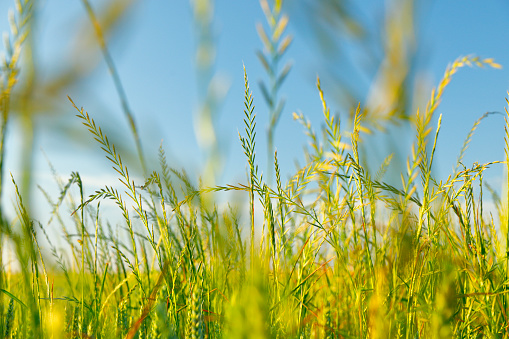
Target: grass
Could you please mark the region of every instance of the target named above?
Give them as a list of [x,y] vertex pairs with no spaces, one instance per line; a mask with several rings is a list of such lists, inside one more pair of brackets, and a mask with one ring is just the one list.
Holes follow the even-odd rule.
[[[415,133],[411,155],[401,173],[401,185],[395,186],[383,181],[393,155],[389,155],[376,172],[361,163],[362,141],[366,130],[362,103],[356,107],[351,129],[345,129],[339,117],[331,114],[318,78],[316,94],[322,102],[324,125],[318,134],[302,113],[293,116],[302,123],[311,145],[305,155],[306,163],[284,182],[276,151],[271,158],[273,179],[265,180],[257,165],[256,150],[257,132],[254,97],[244,68],[244,131],[238,136],[246,157],[247,181],[223,186],[207,185],[168,164],[164,150],[159,149],[159,170],[145,173],[145,183],[135,182],[117,149],[91,115],[68,98],[83,126],[111,164],[124,188],[122,192],[107,184],[90,196],[85,196],[82,179],[75,171],[65,184],[57,182],[61,193],[55,202],[49,196],[52,218],[46,226],[33,219],[13,176],[11,180],[16,189],[17,218],[11,221],[1,217],[0,242],[9,245],[20,269],[11,271],[6,257],[0,257],[0,337],[15,338],[319,338],[507,337],[509,265],[506,251],[509,240],[508,196],[501,198],[492,193],[499,215],[487,214],[484,208],[484,171],[496,163],[507,163],[509,156],[509,112],[505,112],[505,159],[499,162],[465,165],[461,160],[483,115],[473,126],[458,157],[456,168],[445,181],[434,177],[432,169],[439,142],[441,116],[433,126],[435,112],[454,73],[464,66],[500,67],[493,60],[464,56],[449,66],[424,111],[418,111],[410,120]],[[3,166],[5,133],[9,120],[11,94],[18,75],[18,61],[24,36],[23,23],[30,18],[31,2],[19,2],[11,37],[14,42],[3,69],[5,81],[1,84],[2,134],[0,166]],[[140,161],[145,162],[134,119],[92,9],[84,0],[117,87],[136,145]],[[271,55],[273,65],[268,68],[272,90],[263,95],[270,104],[269,140],[279,118],[277,61],[287,47]],[[265,44],[277,44],[286,24],[279,2],[272,9],[262,1],[272,32]],[[231,204],[216,204],[215,195],[227,191],[239,191],[246,196],[248,208]],[[112,200],[121,213],[120,227],[114,227],[101,213],[101,201]],[[58,249],[47,229],[58,223],[70,249],[67,253]],[[71,224],[62,215],[65,202],[71,206]],[[213,161],[216,150],[212,145],[208,161]],[[70,193],[73,186],[78,187],[78,196]],[[269,63],[262,52],[259,58]],[[216,171],[211,164],[206,171]]]

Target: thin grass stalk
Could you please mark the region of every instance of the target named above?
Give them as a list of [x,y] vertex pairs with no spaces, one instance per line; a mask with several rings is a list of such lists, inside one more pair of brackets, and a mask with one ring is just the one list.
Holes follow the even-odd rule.
[[[409,198],[415,191],[417,187],[413,183],[418,174],[417,170],[423,158],[416,156],[414,145],[412,145],[412,164],[410,164],[410,160],[407,160],[407,173],[408,179],[406,182],[405,188],[404,190],[406,194],[402,204],[402,210],[404,214],[403,219],[404,220],[408,212],[407,210],[407,206]],[[406,325],[406,338],[408,339],[411,335],[413,333],[412,329],[412,325],[414,317],[414,290],[417,277],[416,272],[417,267],[415,264],[411,274],[410,283],[408,295]],[[415,263],[418,257],[418,252],[416,248],[415,255]],[[418,138],[422,138],[422,135],[418,135]],[[405,184],[405,180],[402,178],[403,183]]]
[[122,109],[127,120],[134,139],[138,155],[144,176],[147,176],[147,170],[145,158],[135,119],[128,102],[127,96],[124,89],[118,72],[112,57],[106,44],[104,35],[100,24],[88,0],[81,0],[84,6],[94,28],[97,40],[105,61],[114,83],[115,88],[119,97]]
[[[0,245],[1,245],[3,249],[7,240],[7,237],[4,237],[3,231],[4,225],[3,226],[3,221],[0,217]],[[3,268],[0,272],[0,291],[4,291],[5,280],[4,275],[4,271]],[[4,314],[5,307],[4,302],[4,297],[3,293],[0,293],[0,314]],[[0,318],[0,332],[1,334],[6,325],[6,318],[5,320],[3,316],[1,317]],[[0,250],[0,267],[4,268],[4,263],[3,250],[4,249]]]
[[[201,175],[206,187],[213,187],[221,171],[222,163],[222,156],[217,137],[216,124],[219,111],[219,106],[227,90],[228,85],[225,80],[215,73],[216,59],[216,54],[214,22],[214,0],[191,0],[195,30],[197,38],[197,44],[195,54],[197,83],[198,103],[198,111],[194,118],[195,136],[199,145],[204,152],[205,158],[204,169]],[[204,197],[207,209],[211,208],[212,204],[208,197]]]
[[419,239],[423,227],[425,222],[425,215],[427,223],[428,235],[429,240],[434,238],[435,230],[431,226],[431,204],[436,197],[431,195],[430,191],[431,171],[433,163],[438,137],[440,131],[441,125],[442,115],[439,115],[438,121],[433,144],[427,168],[422,167],[424,180],[423,185],[423,196],[422,205],[419,209],[418,229],[417,232],[416,239]]
[[255,229],[255,202],[254,197],[255,185],[259,187],[260,183],[257,172],[258,168],[256,164],[255,151],[255,138],[256,134],[255,130],[256,124],[254,110],[255,107],[253,101],[252,93],[250,91],[246,68],[244,67],[244,85],[245,89],[244,102],[245,107],[244,112],[245,118],[244,118],[246,137],[242,137],[239,132],[239,138],[244,149],[244,152],[248,160],[249,172],[249,194],[250,216],[250,247],[251,269],[253,269]]
[[[41,319],[40,304],[39,300],[40,296],[39,291],[39,275],[37,261],[37,257],[34,244],[34,239],[32,229],[34,224],[30,219],[17,185],[11,173],[11,179],[14,185],[17,201],[17,213],[21,223],[23,234],[21,238],[13,234],[13,239],[16,245],[17,256],[21,263],[22,275],[25,289],[27,294],[29,318],[32,322],[27,322],[26,326],[30,325],[30,328],[33,332],[34,337],[42,337]],[[31,272],[28,268],[30,264]]]
[[269,253],[268,253],[271,258],[273,263],[272,265],[272,269],[274,273],[275,285],[276,286],[278,285],[277,281],[278,267],[276,240],[275,222],[272,205],[271,199],[268,189],[267,191],[267,186],[264,186],[265,197],[264,198],[264,208],[266,216],[266,220],[269,239],[268,244]]
[[[9,21],[11,34],[6,36],[5,43],[6,53],[5,64],[1,65],[3,76],[0,86],[0,113],[1,117],[0,134],[0,201],[2,197],[4,189],[4,178],[3,176],[5,164],[6,139],[11,112],[11,98],[13,89],[18,80],[19,73],[18,64],[21,57],[22,46],[27,37],[30,32],[30,27],[29,22],[32,16],[32,1],[25,0],[23,1],[16,1],[16,12],[9,12]],[[4,217],[3,205],[0,204],[0,246],[4,245],[8,238],[4,238],[4,234],[10,226]],[[5,308],[4,303],[4,296],[0,292],[0,314],[3,314]],[[4,288],[4,277],[0,272],[0,289]],[[0,267],[4,267],[4,262],[3,253],[0,253]],[[0,321],[1,326],[4,321]]]
[[260,23],[257,26],[258,33],[264,47],[264,52],[257,50],[257,55],[261,63],[269,77],[268,85],[260,81],[260,89],[269,109],[267,132],[267,165],[268,169],[267,173],[268,183],[272,185],[272,170],[269,165],[273,162],[272,156],[274,152],[274,137],[275,131],[285,104],[285,100],[279,98],[278,93],[282,84],[291,70],[292,65],[289,61],[284,65],[281,71],[279,69],[279,63],[282,57],[290,45],[293,39],[291,35],[283,36],[289,21],[288,15],[281,13],[284,0],[274,0],[271,7],[267,0],[260,0],[260,5],[265,15],[266,20],[269,26],[268,34]]
[[[99,315],[101,296],[99,292],[100,281],[99,280],[98,255],[98,248],[99,226],[99,220],[100,202],[98,202],[96,210],[95,228],[94,243],[94,263],[93,267],[94,287],[94,300],[93,304],[94,308],[94,327],[95,333],[100,333],[99,322]],[[105,275],[107,270],[107,266],[105,269]]]
[[285,258],[291,254],[291,246],[288,245],[285,226],[288,213],[287,212],[288,209],[284,199],[284,194],[281,181],[280,169],[276,150],[274,154],[274,165],[276,176],[277,198],[277,208],[279,216],[280,236],[281,247],[278,251],[278,253],[282,253],[282,257]]
[[[371,254],[370,238],[366,226],[367,220],[366,220],[364,196],[365,196],[363,188],[363,176],[365,175],[361,167],[358,151],[358,147],[359,135],[361,127],[360,124],[362,117],[359,103],[357,107],[354,119],[354,129],[352,135],[352,147],[354,164],[353,164],[358,197],[360,206],[359,205],[361,216],[361,226],[364,233],[365,245],[367,270],[371,278],[370,286],[375,286],[376,284],[375,276],[374,272],[373,261]],[[376,237],[376,233],[372,236]]]
[[[19,72],[18,63],[21,57],[22,46],[27,37],[30,32],[28,23],[32,15],[32,9],[33,5],[32,1],[26,0],[18,0],[16,3],[16,12],[18,16],[18,21],[13,13],[9,20],[10,24],[11,36],[8,35],[6,41],[6,64],[1,66],[5,68],[4,83],[0,83],[1,94],[0,97],[0,107],[2,120],[0,130],[0,173],[3,173],[5,156],[5,142],[7,133],[7,129],[11,113],[10,111],[11,97],[14,86],[18,81]],[[3,175],[0,175],[0,197],[2,196],[3,188]],[[2,208],[0,205],[0,217],[3,218]]]
[[[80,267],[81,275],[81,295],[80,302],[81,324],[83,325],[85,317],[85,260],[85,251],[87,247],[87,240],[88,236],[86,235],[84,215],[84,209],[81,209],[80,217],[78,227],[79,225],[79,231],[81,238],[79,241],[81,248],[81,263]],[[83,185],[79,173],[73,172],[71,176],[77,184],[79,188],[80,200],[81,204],[85,203],[84,202],[84,194]],[[81,333],[85,333],[86,329],[81,328]]]
[[[505,124],[504,129],[505,133],[504,142],[505,140],[504,154],[505,152],[506,180],[506,184],[504,188],[505,189],[506,197],[505,202],[506,210],[504,214],[505,220],[504,219],[505,229],[505,245],[506,250],[505,261],[505,280],[509,282],[509,255],[507,254],[509,247],[509,188],[509,111],[507,107],[505,107],[505,118],[504,116]],[[508,314],[509,310],[509,297],[506,295],[504,299],[504,305],[505,313]],[[506,100],[507,104],[509,104],[509,100],[507,97]]]

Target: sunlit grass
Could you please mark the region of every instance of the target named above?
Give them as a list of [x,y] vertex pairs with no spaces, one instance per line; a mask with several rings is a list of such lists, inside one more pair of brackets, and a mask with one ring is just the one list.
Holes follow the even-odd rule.
[[[357,104],[350,128],[331,112],[318,78],[316,96],[322,101],[323,125],[317,132],[303,113],[293,115],[302,124],[311,146],[304,156],[306,162],[285,181],[281,173],[277,151],[271,154],[271,177],[258,168],[256,153],[258,134],[255,99],[251,91],[247,72],[244,68],[244,107],[238,107],[245,124],[238,138],[246,156],[247,181],[221,186],[203,186],[201,178],[190,178],[186,171],[170,165],[160,147],[158,170],[145,174],[145,182],[136,182],[118,150],[89,113],[71,98],[69,104],[91,139],[110,162],[123,187],[117,189],[111,182],[86,197],[79,172],[74,172],[60,188],[60,196],[52,204],[51,216],[62,232],[54,232],[32,218],[14,177],[7,177],[15,187],[17,216],[14,220],[1,219],[0,244],[9,244],[19,269],[11,269],[5,257],[0,257],[0,337],[13,338],[324,338],[507,337],[508,231],[508,197],[496,199],[499,215],[485,213],[483,173],[492,165],[502,166],[509,158],[509,114],[506,109],[505,160],[484,164],[463,164],[463,156],[481,119],[474,124],[459,155],[455,170],[443,181],[433,176],[434,151],[440,147],[440,119],[433,116],[454,73],[464,66],[499,67],[491,58],[463,57],[450,64],[424,110],[416,112],[409,120],[415,134],[405,168],[400,169],[401,186],[384,181],[393,155],[389,154],[376,172],[361,162],[364,133],[375,132],[365,126],[363,104]],[[287,20],[277,2],[272,10],[262,1],[274,38],[266,46],[277,46]],[[8,123],[9,96],[16,80],[16,62],[7,65],[8,82],[2,86],[3,126]],[[112,200],[122,215],[117,227],[101,210],[101,201]],[[228,190],[245,194],[247,207],[235,201],[219,204],[215,198]],[[280,112],[277,104],[270,106],[270,134],[274,133]],[[54,234],[64,234],[68,249],[57,247]],[[129,111],[125,112],[135,139],[138,132]],[[277,89],[265,95],[265,101],[277,101]],[[140,141],[135,140],[140,161],[145,162]],[[70,217],[62,206],[67,201],[73,211]],[[273,73],[272,86],[281,85]],[[86,8],[96,26],[91,6]],[[79,188],[77,195],[71,193],[71,187]],[[210,149],[209,162],[215,151]]]

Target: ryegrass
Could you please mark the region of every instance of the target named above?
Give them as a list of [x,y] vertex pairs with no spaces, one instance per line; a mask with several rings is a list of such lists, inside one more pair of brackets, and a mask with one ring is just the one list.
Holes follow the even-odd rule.
[[[256,155],[257,133],[255,103],[244,68],[244,131],[238,136],[246,157],[247,175],[246,183],[204,186],[200,179],[190,178],[185,171],[170,166],[162,147],[159,151],[159,170],[145,174],[145,182],[135,182],[117,150],[89,113],[69,99],[80,120],[111,164],[124,188],[118,191],[109,183],[86,198],[80,174],[74,171],[66,183],[55,180],[61,193],[55,202],[46,194],[51,207],[51,220],[45,225],[33,220],[13,177],[17,203],[17,219],[1,219],[0,242],[11,246],[20,270],[10,270],[5,258],[0,256],[0,334],[12,338],[52,337],[129,338],[285,338],[500,337],[507,337],[507,310],[509,219],[507,212],[509,194],[502,199],[483,180],[484,171],[494,164],[509,161],[509,113],[506,109],[505,161],[465,166],[462,158],[483,115],[473,126],[458,157],[456,168],[445,181],[433,176],[434,151],[440,147],[440,116],[433,127],[435,112],[446,87],[457,70],[466,65],[500,67],[490,59],[463,57],[453,63],[432,95],[425,110],[417,112],[411,120],[415,134],[411,154],[401,172],[400,186],[383,181],[393,156],[389,154],[375,173],[362,163],[362,146],[365,129],[362,103],[356,106],[350,130],[344,128],[339,116],[332,116],[318,78],[316,95],[321,99],[325,123],[318,134],[302,113],[293,115],[304,127],[311,146],[305,153],[305,164],[284,182],[277,153],[269,145],[274,183],[259,172]],[[9,100],[17,75],[14,59],[19,57],[22,36],[17,25],[12,37],[17,42],[3,73],[8,81],[2,84],[2,134],[9,121]],[[279,40],[288,20],[280,14],[280,1],[272,9],[262,0],[273,39],[265,38],[268,47],[289,43]],[[225,190],[246,194],[247,208],[234,202],[219,205],[213,198]],[[101,200],[113,200],[122,215],[116,227],[102,214]],[[486,186],[493,193],[498,215],[487,215],[483,193]],[[57,248],[52,225],[60,224],[68,250]],[[134,121],[125,110],[141,162],[144,158]],[[274,88],[264,99],[276,101],[280,82],[270,66]],[[269,106],[273,132],[280,113],[279,105]],[[30,3],[23,3],[17,15],[21,18],[29,17]],[[206,13],[196,12],[205,28],[209,25]],[[94,24],[99,25],[87,1],[83,1]],[[95,29],[106,57],[107,53],[99,28]],[[68,202],[71,218],[64,217],[63,204]],[[280,49],[273,58],[273,66],[286,48]],[[71,193],[74,184],[80,189],[77,197]],[[215,150],[210,150],[207,161],[213,161]],[[114,67],[110,67],[115,79],[119,79]]]

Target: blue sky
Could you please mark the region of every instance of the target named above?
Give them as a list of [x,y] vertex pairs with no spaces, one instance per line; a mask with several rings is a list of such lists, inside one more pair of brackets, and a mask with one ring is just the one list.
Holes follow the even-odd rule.
[[[140,130],[144,148],[147,154],[156,156],[161,139],[172,166],[185,168],[198,174],[202,165],[199,148],[194,135],[193,120],[198,104],[194,56],[196,44],[190,1],[166,1],[146,0],[135,3],[108,43]],[[474,122],[486,111],[503,111],[509,83],[509,3],[503,0],[471,1],[439,0],[419,5],[418,40],[419,44],[418,65],[425,73],[429,89],[437,85],[447,66],[460,56],[473,54],[493,58],[505,68],[500,70],[469,68],[460,70],[447,88],[437,114],[443,113],[442,129],[437,150],[436,174],[442,179],[449,174],[463,142]],[[267,109],[257,83],[267,78],[254,52],[262,47],[255,28],[257,22],[266,23],[259,2],[254,1],[216,1],[214,27],[217,52],[215,70],[229,82],[229,91],[220,107],[217,125],[220,145],[225,156],[224,174],[220,182],[244,182],[246,163],[237,133],[243,130],[243,63],[247,69],[256,106],[258,133],[257,154],[261,170],[266,171],[265,128],[267,124]],[[70,95],[78,106],[82,106],[106,129],[125,137],[125,147],[134,147],[113,84],[103,61],[98,59],[96,68],[77,86],[71,87],[61,97],[60,114],[39,115],[35,149],[35,183],[47,188],[53,184],[48,180],[49,171],[41,149],[48,156],[58,173],[66,177],[73,171],[79,171],[94,188],[112,183],[115,173],[90,137],[71,143],[49,129],[52,124],[61,124],[72,131],[76,129],[84,131],[65,95]],[[307,142],[301,125],[292,119],[292,112],[302,112],[318,131],[323,121],[321,105],[315,84],[317,75],[323,79],[323,89],[333,112],[339,112],[346,122],[346,113],[340,103],[334,100],[334,85],[328,67],[348,76],[352,86],[365,93],[369,91],[370,77],[358,78],[341,63],[322,57],[306,19],[307,12],[301,8],[303,1],[293,0],[284,10],[291,16],[287,33],[293,35],[294,40],[284,59],[292,62],[293,68],[279,93],[286,98],[286,105],[276,131],[275,143],[284,175],[292,174],[295,160],[303,162],[302,148]],[[75,46],[86,43],[75,39],[79,28],[92,29],[81,1],[40,1],[35,42],[37,63],[41,78],[49,77],[77,56],[69,53]],[[491,116],[480,124],[463,163],[503,160],[503,116]],[[376,32],[384,12],[383,2],[371,0],[356,4],[355,17]],[[401,149],[409,148],[411,132],[407,127],[390,132],[402,134],[392,136]],[[0,31],[7,31],[7,9],[13,7],[13,1],[1,1],[0,6]],[[22,137],[14,122],[8,141],[10,149],[18,149]],[[6,168],[16,174],[19,158],[16,151],[9,151]],[[501,182],[503,168],[498,165],[487,174],[496,184]],[[348,39],[344,42],[346,52],[355,55],[353,44]],[[103,1],[91,1],[95,9],[100,8]],[[12,191],[6,191],[7,202],[13,198]],[[88,142],[94,147],[79,145]],[[376,150],[384,153],[384,146]]]

